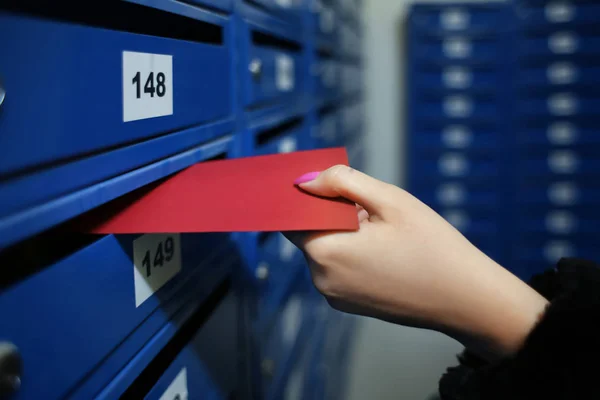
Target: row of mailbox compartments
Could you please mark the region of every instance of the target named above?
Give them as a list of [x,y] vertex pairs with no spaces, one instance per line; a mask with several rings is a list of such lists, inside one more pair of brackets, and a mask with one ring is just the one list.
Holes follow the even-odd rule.
[[80,214],[135,189],[183,169],[197,162],[214,159],[286,152],[309,149],[323,142],[329,145],[343,145],[348,132],[355,133],[362,123],[358,118],[362,115],[360,102],[346,104],[339,109],[331,108],[327,112],[334,117],[324,138],[320,137],[320,130],[311,129],[309,115],[304,115],[292,108],[282,107],[253,121],[252,127],[235,133],[233,121],[186,129],[132,145],[32,171],[27,174],[4,179],[0,184],[0,190],[3,194],[0,203],[0,226],[2,247]]
[[537,4],[520,4],[514,8],[509,5],[493,5],[489,6],[473,5],[424,5],[414,6],[409,17],[413,28],[431,33],[447,34],[452,33],[484,33],[506,31],[507,24],[513,21],[513,12],[515,12],[519,21],[527,30],[541,30],[553,27],[578,26],[593,25],[600,16],[600,5],[590,2],[559,1],[541,2]]
[[493,151],[499,149],[505,149],[516,144],[518,151],[528,151],[533,153],[548,152],[554,149],[564,147],[577,148],[589,146],[600,146],[600,139],[596,133],[598,125],[578,126],[575,122],[557,121],[544,126],[532,127],[520,126],[516,134],[507,132],[493,125],[487,126],[477,126],[458,124],[451,124],[440,127],[426,127],[413,131],[410,138],[411,147],[421,152],[432,151],[453,150],[451,149],[474,151]]
[[432,153],[419,154],[415,152],[410,153],[409,173],[417,179],[423,179],[432,180],[444,178],[468,178],[475,181],[479,179],[508,179],[508,165],[512,169],[518,171],[519,180],[538,179],[569,178],[585,180],[600,175],[600,159],[597,155],[597,150],[577,151],[569,149],[558,149],[547,153],[531,154],[524,152],[524,154],[514,153],[506,155],[508,149],[497,154],[473,153],[454,151],[443,151],[436,154]]
[[[0,14],[0,35],[16,39],[0,43],[0,50],[7,58],[0,68],[0,108],[0,123],[3,133],[1,142],[6,154],[0,162],[0,175],[11,174],[30,167],[154,137],[163,133],[218,120],[231,118],[233,114],[234,76],[232,56],[226,47],[55,22],[8,14]],[[244,105],[248,107],[294,99],[302,93],[305,72],[301,60],[301,54],[290,49],[274,48],[248,36],[247,50],[243,53],[241,70]],[[49,102],[47,93],[61,93]],[[62,46],[56,47],[51,44],[60,39]],[[54,49],[51,53],[44,50],[49,46]]]
[[509,52],[515,55],[513,62],[530,60],[575,59],[600,59],[600,52],[598,48],[600,41],[600,35],[581,35],[572,31],[558,31],[547,35],[527,36],[520,35],[517,40],[507,36],[496,37],[471,38],[464,36],[450,36],[442,38],[430,37],[416,37],[411,44],[410,54],[419,64],[430,63],[454,63],[461,62],[465,64],[505,64],[510,65],[512,58],[503,56]]
[[510,220],[510,229],[514,229],[514,234],[541,236],[553,235],[557,236],[592,237],[600,233],[600,214],[595,210],[568,210],[556,209],[548,210],[514,209],[510,210],[511,214],[501,210],[458,208],[449,209],[445,208],[434,209],[447,221],[467,237],[492,236],[499,234],[507,226],[501,226]]
[[513,19],[513,12],[515,13],[520,23],[529,30],[542,30],[551,27],[577,26],[594,25],[600,14],[600,6],[591,2],[583,2],[559,1],[541,1],[533,4],[522,3],[513,8],[513,5],[497,5],[487,6],[462,4],[436,5],[421,5],[413,7],[410,18],[413,28],[432,33],[446,34],[451,33],[483,33],[505,31],[507,26]]
[[496,5],[486,6],[461,4],[463,5],[421,5],[413,7],[410,18],[413,28],[432,33],[446,34],[451,33],[482,33],[506,31],[508,24],[514,19],[513,12],[517,15],[520,24],[530,30],[541,30],[554,27],[593,25],[600,16],[600,5],[590,2],[577,2],[557,0],[532,4],[520,4],[515,7],[511,5]]
[[[229,234],[171,234],[91,236],[50,232],[3,252],[0,256],[9,263],[19,260],[20,268],[4,272],[7,285],[0,296],[0,308],[7,318],[2,339],[15,345],[23,361],[23,375],[19,398],[37,398],[35,394],[44,394],[44,398],[61,398],[68,393],[79,393],[75,397],[90,397],[83,394],[95,393],[131,359],[153,337],[166,329],[178,329],[179,323],[165,329],[172,317],[176,319],[189,301],[202,302],[232,273],[247,277],[243,284],[254,286],[256,307],[258,311],[250,317],[252,326],[272,325],[296,283],[303,279],[303,258],[300,252],[279,233],[271,233],[265,239],[251,233],[237,240],[253,240],[258,257],[241,262],[245,255]],[[75,390],[75,385],[93,370],[98,371],[93,378]],[[127,372],[124,381],[132,378],[132,372]],[[38,336],[39,329],[45,330],[43,337]],[[98,282],[111,282],[103,286]],[[32,318],[33,314],[44,318]]]
[[[238,334],[243,317],[240,313],[239,300],[234,291],[222,294],[209,314],[200,325],[195,321],[199,319],[196,314],[168,345],[168,354],[159,354],[153,362],[160,361],[160,368],[148,367],[157,378],[146,379],[143,375],[124,391],[123,396],[142,396],[146,399],[182,398],[205,399],[256,398],[271,399],[294,397],[312,399],[313,388],[318,369],[324,364],[324,358],[337,355],[338,359],[347,354],[348,339],[352,334],[353,326],[345,322],[337,326],[329,326],[328,322],[340,322],[331,311],[324,308],[324,300],[315,296],[314,290],[306,290],[303,286],[306,282],[299,282],[278,314],[271,333],[262,337],[253,337],[254,350],[258,362],[247,361],[242,368],[240,361],[240,351],[243,347]],[[110,398],[121,393],[113,386],[123,386],[123,379],[116,379],[102,392],[98,398]],[[332,373],[342,373],[344,369],[337,365],[331,365]],[[252,376],[259,379],[248,382],[247,366],[252,370]],[[125,369],[138,369],[135,359]],[[323,346],[325,342],[333,344],[327,353]],[[162,373],[156,374],[158,368]]]
[[600,187],[593,179],[581,182],[570,180],[560,180],[532,185],[501,185],[495,185],[489,182],[485,182],[477,184],[462,182],[458,180],[442,180],[434,184],[422,185],[417,182],[411,187],[411,192],[422,201],[436,208],[457,207],[466,207],[499,209],[508,203],[512,204],[516,207],[546,209],[559,207],[567,209],[575,209],[583,207],[595,207],[600,201]]
[[418,98],[414,99],[411,105],[411,112],[415,118],[427,119],[431,118],[466,119],[473,118],[480,119],[489,119],[504,118],[513,108],[518,118],[530,119],[578,118],[596,119],[597,111],[600,106],[600,96],[558,91],[545,94],[535,94],[522,95],[514,101],[511,106],[502,103],[502,98],[491,98],[485,95],[466,93],[436,94],[432,95],[420,94],[416,91]]
[[499,4],[466,4],[431,5],[427,5],[421,4],[412,6],[409,12],[409,19],[412,29],[430,33],[472,33],[472,34],[504,31],[511,17],[510,8],[505,5]]
[[[421,91],[467,90],[498,93],[506,89],[506,85],[516,79],[510,70],[501,70],[499,65],[486,68],[455,65],[422,67],[413,72],[411,79],[416,87]],[[517,70],[516,81],[523,91],[532,90],[554,90],[558,87],[577,87],[583,89],[590,89],[600,85],[600,61],[596,64],[583,64],[571,61],[558,61],[540,65],[526,65]]]

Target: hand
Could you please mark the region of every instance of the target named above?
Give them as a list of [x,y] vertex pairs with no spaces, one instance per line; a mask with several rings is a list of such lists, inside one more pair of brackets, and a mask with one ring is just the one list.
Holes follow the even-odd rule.
[[334,308],[348,312],[375,317],[395,323],[437,330],[451,335],[480,353],[507,354],[518,349],[546,305],[546,300],[536,292],[485,255],[435,212],[404,190],[377,180],[347,166],[335,166],[317,175],[315,180],[298,183],[301,188],[311,194],[327,197],[343,197],[356,203],[360,229],[354,232],[316,232],[287,234],[290,239],[305,252],[314,284]]

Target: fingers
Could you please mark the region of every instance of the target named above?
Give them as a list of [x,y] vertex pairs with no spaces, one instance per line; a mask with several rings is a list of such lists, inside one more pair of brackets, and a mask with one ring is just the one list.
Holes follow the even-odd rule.
[[342,197],[352,201],[363,207],[369,215],[381,215],[384,208],[385,200],[389,195],[389,185],[373,178],[361,172],[344,165],[337,165],[318,174],[314,173],[307,174],[297,180],[298,186],[304,190],[312,194],[325,197]]

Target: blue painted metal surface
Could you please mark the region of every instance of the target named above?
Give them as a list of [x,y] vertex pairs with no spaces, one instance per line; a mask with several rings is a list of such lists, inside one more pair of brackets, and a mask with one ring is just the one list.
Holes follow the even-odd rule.
[[[133,276],[133,235],[105,236],[57,263],[5,290],[0,297],[0,306],[8,322],[2,329],[2,338],[16,344],[21,351],[25,367],[23,378],[26,383],[17,398],[63,398],[69,389],[82,379],[128,338],[133,331],[138,329],[135,345],[140,346],[156,332],[184,302],[195,284],[190,287],[188,283],[201,277],[203,288],[194,294],[207,293],[228,273],[227,267],[214,260],[226,250],[227,235],[190,234],[181,236],[181,271],[141,305],[136,306]],[[148,322],[155,313],[154,321]]]
[[[330,146],[347,146],[351,164],[360,169],[364,164],[362,90],[359,0],[323,1],[319,7],[297,0],[126,0],[155,9],[151,12],[175,14],[201,29],[209,23],[218,33],[216,41],[182,38],[148,27],[142,35],[135,29],[109,27],[108,22],[73,13],[51,10],[62,19],[29,14],[36,6],[17,14],[0,5],[0,47],[5,61],[0,68],[0,84],[8,93],[0,111],[0,250],[0,257],[13,245],[191,165],[212,159],[276,153]],[[16,343],[25,361],[23,385],[14,399],[61,398],[119,398],[149,368],[162,370],[146,398],[159,398],[181,370],[186,367],[188,398],[250,398],[251,394],[274,400],[307,392],[314,365],[326,363],[325,356],[309,346],[314,333],[326,336],[328,327],[314,328],[318,310],[327,307],[313,287],[302,253],[280,234],[182,234],[183,270],[141,305],[135,308],[132,253],[133,235],[92,237],[87,245],[46,263],[1,289],[0,308],[9,323],[0,330],[0,339]],[[173,56],[173,115],[126,122],[123,117],[123,50]],[[195,315],[218,284],[232,279],[234,296],[213,314],[168,366],[152,363],[165,347],[177,340],[181,327]],[[352,327],[345,325],[331,334],[344,344]],[[253,74],[252,62],[258,60],[261,74]],[[340,349],[332,365],[342,361]],[[263,361],[273,360],[271,372]],[[335,382],[344,374],[340,367]],[[319,384],[324,395],[326,381]]]
[[[233,111],[229,94],[231,79],[227,69],[221,68],[229,63],[228,40],[221,46],[133,34],[23,17],[4,13],[0,18],[0,36],[14,39],[0,41],[0,51],[5,59],[0,70],[7,95],[0,120],[2,156],[0,160],[0,175],[13,174],[23,169],[56,163],[160,135],[209,121],[228,118]],[[167,116],[124,122],[123,99],[123,84],[130,85],[132,77],[122,77],[123,51],[171,55],[173,62],[173,114]],[[198,93],[212,93],[217,95],[199,97]]]
[[[41,171],[33,175],[0,184],[5,197],[1,197],[2,201],[17,206],[19,199],[26,203],[29,197],[41,197],[45,201],[0,219],[0,248],[8,245],[68,220],[142,186],[164,177],[196,163],[212,158],[226,156],[232,151],[233,140],[230,136],[206,144],[194,145],[199,132],[207,131],[215,134],[222,131],[225,126],[217,125],[183,131],[171,136],[163,137],[77,162],[64,167],[59,167]],[[190,149],[148,165],[128,171],[142,161],[143,165],[150,161],[168,156],[174,149]],[[113,169],[123,174],[113,177],[101,168]],[[72,192],[61,191],[63,185],[72,190],[79,189]],[[135,156],[140,156],[138,162],[130,163]],[[94,184],[86,187],[85,182]],[[71,187],[74,182],[77,186]]]
[[[184,348],[167,368],[145,398],[149,400],[162,398],[166,391],[182,373],[186,376],[186,385],[180,387],[185,387],[188,399],[220,399],[227,400],[234,394],[238,386],[237,361],[237,332],[239,321],[236,296],[231,295],[225,298],[188,344]],[[185,398],[183,391],[179,391],[181,398]]]

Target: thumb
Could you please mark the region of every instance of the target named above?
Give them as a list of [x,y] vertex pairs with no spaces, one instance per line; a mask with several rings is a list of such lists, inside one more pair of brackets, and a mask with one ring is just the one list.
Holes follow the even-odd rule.
[[348,166],[342,165],[336,165],[322,172],[313,172],[305,174],[298,178],[294,183],[302,189],[314,195],[325,197],[342,197],[360,205],[371,215],[382,215],[385,200],[389,195],[388,184],[384,183]]

